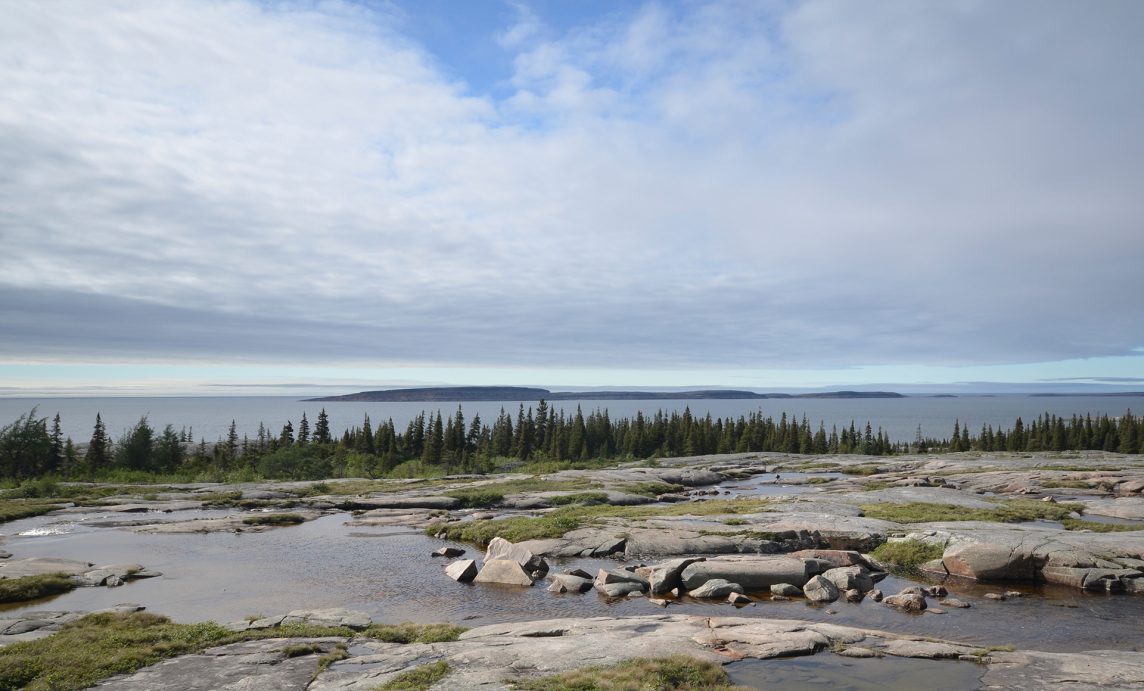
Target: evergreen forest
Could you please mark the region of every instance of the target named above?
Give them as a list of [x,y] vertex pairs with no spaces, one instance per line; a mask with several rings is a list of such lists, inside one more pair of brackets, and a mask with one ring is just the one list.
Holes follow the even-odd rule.
[[245,481],[268,479],[427,477],[461,473],[483,473],[518,468],[539,472],[632,460],[744,452],[886,455],[970,451],[1013,452],[1099,450],[1132,454],[1144,452],[1144,417],[1135,417],[1130,410],[1120,417],[1079,415],[1067,419],[1046,413],[1027,423],[1020,418],[1004,431],[987,425],[974,432],[956,421],[948,439],[923,438],[920,428],[913,442],[891,441],[886,433],[870,424],[827,429],[808,421],[764,416],[762,412],[728,419],[692,415],[691,410],[612,420],[606,409],[568,414],[541,400],[535,409],[521,406],[514,416],[502,409],[495,420],[467,419],[460,406],[450,415],[422,412],[400,430],[391,419],[374,424],[366,415],[361,424],[334,434],[324,408],[312,424],[303,413],[296,427],[291,420],[274,432],[261,425],[256,437],[239,436],[232,421],[227,438],[194,441],[193,431],[168,425],[156,431],[145,417],[114,441],[97,413],[90,439],[78,443],[62,435],[60,415],[49,420],[34,409],[0,430],[0,480],[11,483],[40,478],[80,481]]

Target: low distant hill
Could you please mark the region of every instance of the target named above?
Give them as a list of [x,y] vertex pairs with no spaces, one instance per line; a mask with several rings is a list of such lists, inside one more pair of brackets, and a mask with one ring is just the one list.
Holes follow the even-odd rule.
[[891,392],[868,392],[846,391],[800,394],[770,393],[758,393],[750,391],[721,389],[674,392],[627,391],[555,392],[546,389],[529,387],[477,387],[464,387],[411,388],[360,392],[346,395],[314,398],[305,400],[323,402],[435,402],[530,401],[543,399],[551,401],[574,400],[738,400],[769,399],[824,398],[903,398],[902,394]]

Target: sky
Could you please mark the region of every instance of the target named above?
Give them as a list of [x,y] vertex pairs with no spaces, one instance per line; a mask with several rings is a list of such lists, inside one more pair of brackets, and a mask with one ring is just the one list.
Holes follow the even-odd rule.
[[1144,81],[1143,2],[1127,1],[896,2],[710,0],[703,2],[502,1],[0,0],[0,395],[338,392],[391,386],[509,384],[562,388],[719,386],[763,390],[893,387],[911,390],[1144,388]]

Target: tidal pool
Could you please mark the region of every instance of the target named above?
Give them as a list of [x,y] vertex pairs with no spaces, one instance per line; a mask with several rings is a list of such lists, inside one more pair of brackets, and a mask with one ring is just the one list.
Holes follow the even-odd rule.
[[[1144,644],[1138,626],[1144,615],[1144,596],[1088,593],[1062,587],[1042,586],[982,585],[971,581],[945,581],[953,595],[972,604],[970,609],[947,609],[944,614],[909,615],[872,601],[813,606],[802,600],[770,601],[768,593],[755,593],[756,603],[737,609],[724,603],[681,598],[663,611],[642,598],[610,600],[594,593],[555,595],[539,583],[531,588],[455,583],[441,572],[446,560],[429,556],[446,543],[468,550],[468,556],[480,559],[481,553],[474,546],[437,540],[409,528],[377,528],[346,525],[350,514],[332,514],[300,525],[261,532],[193,534],[146,534],[108,526],[108,522],[143,518],[95,511],[89,514],[42,516],[4,524],[4,548],[16,557],[58,557],[89,561],[98,565],[135,562],[163,573],[162,577],[131,582],[119,588],[81,588],[55,598],[3,608],[10,610],[91,610],[131,601],[182,622],[213,620],[223,622],[305,608],[346,607],[367,612],[378,622],[451,622],[469,625],[563,617],[648,615],[660,612],[820,621],[947,639],[980,646],[1009,644],[1038,650],[1133,649]],[[573,559],[552,561],[552,569],[581,568],[589,571],[621,564],[613,560]],[[163,520],[215,517],[226,511],[187,511],[162,515]],[[892,576],[878,585],[888,595],[916,582]],[[983,598],[984,593],[1019,589],[1027,596],[998,602]]]

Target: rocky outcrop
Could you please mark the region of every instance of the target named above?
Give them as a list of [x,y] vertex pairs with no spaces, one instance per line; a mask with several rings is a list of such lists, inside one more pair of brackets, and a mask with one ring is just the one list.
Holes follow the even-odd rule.
[[942,558],[923,567],[929,571],[986,581],[1018,581],[1055,583],[1084,589],[1135,592],[1144,573],[1144,533],[1125,532],[1100,534],[978,523],[966,524],[931,524],[931,530],[913,536],[947,545]]

